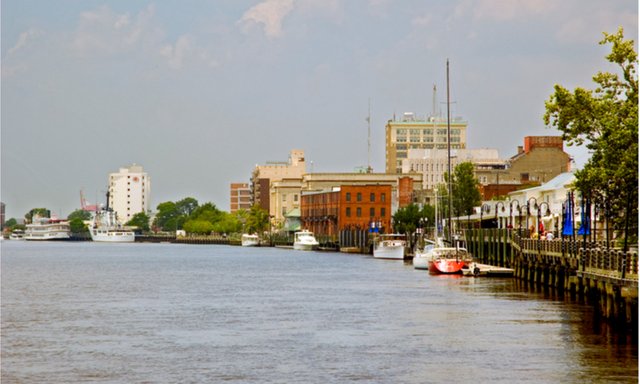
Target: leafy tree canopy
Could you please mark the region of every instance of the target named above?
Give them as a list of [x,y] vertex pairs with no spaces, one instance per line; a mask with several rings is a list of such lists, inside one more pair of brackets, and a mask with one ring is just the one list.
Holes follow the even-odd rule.
[[144,212],[140,212],[135,214],[132,217],[125,225],[130,226],[134,226],[143,231],[149,231],[149,223],[150,219],[148,215]]
[[432,226],[435,221],[435,214],[433,207],[426,205],[421,209],[417,204],[409,204],[408,206],[398,209],[393,216],[393,221],[394,231],[399,233],[410,234],[414,233],[416,229],[421,226]]
[[82,218],[78,217],[74,217],[74,218],[69,219],[70,231],[73,233],[81,233],[88,232],[88,229]]
[[582,170],[576,172],[576,188],[585,196],[590,196],[598,203],[607,202],[608,212],[625,213],[625,215],[609,215],[617,227],[621,230],[627,217],[638,218],[638,81],[636,69],[637,57],[634,47],[634,40],[624,40],[623,28],[619,28],[616,34],[604,33],[604,38],[599,44],[611,44],[611,53],[605,58],[617,67],[619,73],[598,72],[593,78],[597,88],[593,90],[578,88],[571,92],[560,85],[555,85],[554,92],[545,104],[546,112],[543,118],[545,123],[558,129],[569,145],[585,145],[593,154]]
[[67,218],[70,221],[77,218],[81,220],[91,220],[92,216],[91,212],[85,211],[81,209],[78,209],[69,214]]

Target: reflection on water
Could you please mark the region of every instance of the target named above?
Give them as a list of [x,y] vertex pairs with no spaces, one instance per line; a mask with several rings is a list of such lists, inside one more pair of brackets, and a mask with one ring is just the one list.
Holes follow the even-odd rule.
[[514,279],[434,276],[397,261],[350,254],[306,252],[266,248],[156,244],[32,243],[2,242],[2,383],[136,382],[234,382],[341,383],[351,381],[378,383],[500,382],[564,383],[601,382],[638,382],[637,338],[615,335],[607,326],[593,321],[593,311],[584,304],[564,300],[522,284]]

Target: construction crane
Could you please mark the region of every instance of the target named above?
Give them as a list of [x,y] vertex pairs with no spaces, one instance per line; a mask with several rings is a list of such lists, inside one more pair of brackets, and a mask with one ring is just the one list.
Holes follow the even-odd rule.
[[98,209],[97,204],[91,205],[88,204],[84,196],[83,190],[81,188],[80,193],[81,208],[83,211],[96,212]]

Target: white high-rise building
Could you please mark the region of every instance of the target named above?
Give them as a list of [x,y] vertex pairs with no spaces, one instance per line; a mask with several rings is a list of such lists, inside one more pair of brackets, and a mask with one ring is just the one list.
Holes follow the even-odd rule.
[[143,171],[143,167],[139,165],[134,164],[128,167],[121,168],[115,173],[110,173],[109,178],[109,207],[113,209],[117,214],[118,220],[124,223],[130,220],[136,214],[140,212],[149,212],[151,180],[147,173]]

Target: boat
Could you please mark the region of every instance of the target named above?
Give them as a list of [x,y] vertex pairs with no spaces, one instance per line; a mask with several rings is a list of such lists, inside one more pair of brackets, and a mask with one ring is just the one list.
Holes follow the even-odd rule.
[[91,238],[94,242],[105,242],[120,243],[135,242],[135,236],[134,232],[118,223],[116,212],[110,210],[104,209],[96,212],[93,222],[89,227],[89,231]]
[[443,238],[437,238],[436,241],[429,240],[425,240],[425,244],[423,248],[415,251],[414,256],[412,262],[415,269],[424,270],[429,270],[429,260],[433,259],[434,249],[441,247],[444,247]]
[[241,238],[241,245],[244,247],[254,246],[258,246],[259,244],[259,239],[258,235],[254,234],[243,234]]
[[[448,218],[447,223],[448,230],[447,231],[448,246],[434,248],[432,256],[428,262],[429,272],[432,274],[461,274],[463,268],[472,262],[472,258],[465,248],[459,247],[458,242],[458,236],[453,236],[451,214],[452,210],[452,178],[448,178],[448,206],[447,214]],[[447,60],[446,66],[447,88],[447,132],[449,136],[451,129],[450,122],[449,70],[449,61]],[[447,160],[448,174],[452,175],[451,162],[451,143],[447,141],[447,149],[448,153]],[[455,246],[450,245],[455,241]]]
[[293,249],[296,250],[314,250],[318,248],[319,242],[315,238],[312,232],[307,230],[303,230],[298,232],[295,232],[294,236],[294,240]]
[[514,275],[514,269],[494,266],[473,262],[462,268],[462,274],[465,276],[470,276],[477,277],[481,276],[494,277],[509,277]]
[[405,236],[401,234],[382,234],[377,237],[374,243],[373,254],[374,258],[387,259],[396,259],[403,260],[406,243]]
[[25,234],[24,230],[20,229],[14,229],[11,233],[9,237],[10,240],[24,240]]
[[437,247],[433,249],[431,257],[428,261],[428,269],[431,274],[462,274],[464,268],[468,266],[472,262],[472,258],[465,248],[459,247],[452,247]]
[[32,241],[59,240],[68,240],[70,237],[70,226],[68,221],[63,221],[58,219],[44,218],[34,218],[31,224],[27,224],[24,239]]

